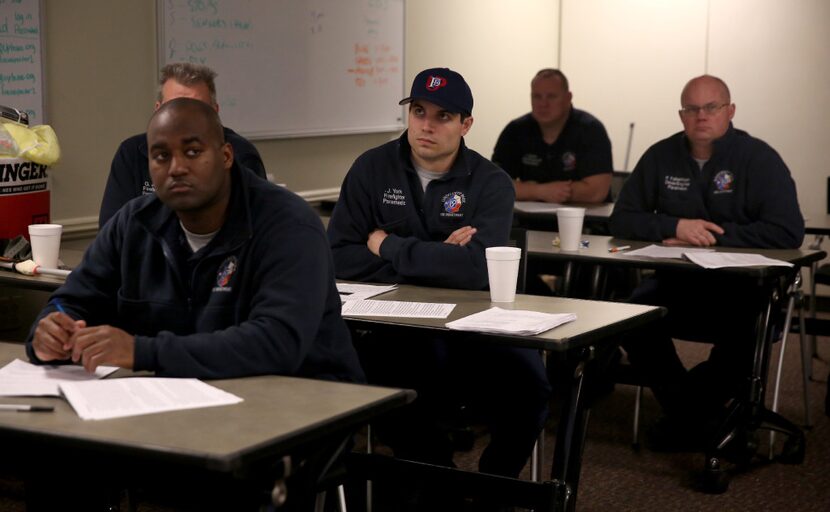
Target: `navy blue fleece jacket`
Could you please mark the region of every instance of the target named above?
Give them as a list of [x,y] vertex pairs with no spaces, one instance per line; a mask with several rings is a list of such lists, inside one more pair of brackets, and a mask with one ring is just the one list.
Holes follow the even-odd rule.
[[804,238],[804,221],[799,208],[795,186],[788,169],[777,152],[766,143],[730,126],[726,134],[714,142],[714,153],[701,169],[691,155],[685,135],[681,132],[659,142],[646,151],[622,189],[610,220],[612,235],[622,238],[655,241],[675,237],[678,219],[702,219],[713,222],[724,229],[724,235],[714,235],[719,246],[769,248],[798,248]]
[[[405,132],[400,138],[368,151],[356,160],[345,179],[328,227],[337,277],[349,280],[415,284],[466,289],[484,289],[489,285],[484,248],[507,245],[509,236],[515,192],[512,182],[507,174],[463,143],[451,168],[443,177],[431,181],[424,192],[410,158],[411,151]],[[452,232],[463,226],[472,226],[478,230],[469,244],[461,246],[442,243]],[[380,246],[380,257],[371,253],[366,244],[369,234],[376,229],[381,229],[390,234]]]
[[[143,196],[128,203],[104,227],[64,285],[53,294],[71,317],[86,320],[88,325],[113,325],[135,335],[135,370],[150,370],[161,376],[223,378],[263,374],[276,374],[361,382],[364,377],[340,311],[341,305],[335,284],[333,262],[321,221],[303,199],[233,164],[232,191],[226,222],[210,243],[195,253],[190,250],[176,215],[154,195]],[[27,342],[27,352],[32,362],[38,362],[31,345],[32,333]],[[49,303],[39,318],[56,309]]]

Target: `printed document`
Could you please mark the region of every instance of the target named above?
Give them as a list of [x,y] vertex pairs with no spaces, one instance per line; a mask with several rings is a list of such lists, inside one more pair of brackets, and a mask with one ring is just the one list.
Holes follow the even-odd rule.
[[[560,208],[570,206],[558,203],[551,203],[536,201],[515,201],[514,205],[514,209],[523,213],[554,213]],[[585,212],[586,216],[609,217],[613,210],[613,203],[603,203],[603,204],[585,207]]]
[[704,248],[676,247],[657,245],[653,244],[642,248],[630,251],[617,253],[619,257],[634,256],[656,258],[681,259],[688,253],[702,253],[714,252],[714,249]]
[[397,285],[380,285],[349,283],[337,283],[337,287],[342,303],[346,301],[364,300],[383,293],[396,289]]
[[793,267],[793,264],[785,261],[773,259],[759,254],[741,253],[712,252],[710,253],[684,253],[685,257],[694,263],[705,268],[710,269],[729,267],[768,266],[780,266]]
[[84,382],[64,382],[60,384],[61,390],[70,404],[83,420],[101,420],[154,413],[235,404],[240,403],[244,399],[195,379],[136,377]]
[[555,213],[557,209],[563,207],[563,204],[542,202],[538,201],[515,201],[514,205],[514,209],[524,213]]
[[447,318],[454,308],[456,304],[394,301],[364,300],[355,301],[349,300],[342,304],[342,316],[367,316],[413,318],[435,318],[440,319]]
[[106,366],[99,366],[94,373],[87,372],[82,366],[74,365],[36,365],[16,359],[0,369],[0,396],[60,396],[59,384],[63,382],[98,380],[118,370],[118,367]]
[[571,313],[555,314],[523,310],[509,310],[493,307],[487,310],[447,323],[446,328],[457,330],[518,335],[524,336],[539,334],[568,322],[576,320],[577,316]]

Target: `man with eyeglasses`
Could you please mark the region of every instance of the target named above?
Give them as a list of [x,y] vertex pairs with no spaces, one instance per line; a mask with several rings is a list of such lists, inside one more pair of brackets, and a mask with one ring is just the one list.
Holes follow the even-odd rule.
[[[725,81],[706,74],[688,81],[682,92],[680,118],[685,130],[653,145],[645,152],[622,190],[611,218],[611,232],[615,237],[660,242],[667,245],[720,246],[759,248],[799,248],[804,237],[804,222],[799,208],[795,185],[783,160],[768,144],[731,125],[736,109]],[[631,302],[667,306],[670,312],[661,326],[623,344],[633,365],[640,367],[652,383],[652,389],[666,414],[651,438],[653,448],[703,448],[707,427],[716,425],[727,403],[747,381],[752,365],[754,323],[757,312],[748,299],[755,291],[744,282],[719,273],[710,276],[697,273],[687,274],[659,271],[634,291]],[[678,357],[670,335],[684,339],[702,339],[714,343],[708,360],[687,371]]]

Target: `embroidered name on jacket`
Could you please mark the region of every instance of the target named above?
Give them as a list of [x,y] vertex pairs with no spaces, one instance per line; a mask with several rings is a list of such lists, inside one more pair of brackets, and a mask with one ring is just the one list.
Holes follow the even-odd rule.
[[211,290],[214,292],[231,292],[233,287],[229,286],[232,278],[238,267],[238,262],[236,256],[230,256],[224,260],[217,271],[216,286]]
[[439,216],[446,217],[464,217],[463,206],[466,202],[466,198],[463,192],[452,192],[443,196],[442,201],[442,210]]
[[691,179],[687,177],[666,176],[664,182],[665,186],[667,190],[676,191],[686,191],[690,188]]
[[386,204],[398,206],[406,206],[406,199],[402,189],[396,188],[387,188],[383,193],[382,204]]
[[541,157],[535,154],[528,153],[528,154],[523,155],[521,160],[522,164],[533,167],[537,167],[541,165],[542,161]]
[[734,182],[735,178],[733,173],[728,170],[720,170],[715,176],[713,180],[715,187],[714,194],[732,193],[734,189]]

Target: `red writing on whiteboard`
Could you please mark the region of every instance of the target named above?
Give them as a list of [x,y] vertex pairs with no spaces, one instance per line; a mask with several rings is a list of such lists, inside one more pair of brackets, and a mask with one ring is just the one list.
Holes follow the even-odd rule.
[[353,48],[353,64],[346,70],[353,78],[356,87],[363,88],[368,86],[383,87],[390,84],[390,79],[400,72],[400,56],[394,53],[388,44],[382,43],[354,43]]

